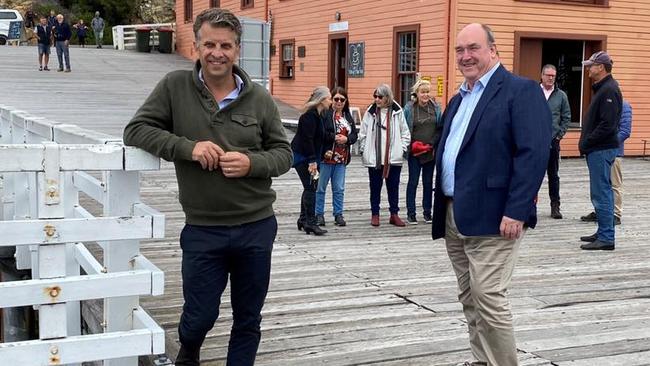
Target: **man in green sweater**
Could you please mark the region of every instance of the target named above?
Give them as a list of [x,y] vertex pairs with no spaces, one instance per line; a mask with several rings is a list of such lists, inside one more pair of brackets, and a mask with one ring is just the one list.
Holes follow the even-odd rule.
[[547,169],[549,193],[551,208],[551,217],[555,219],[563,219],[560,209],[560,183],[559,170],[560,148],[560,141],[566,133],[571,117],[570,107],[567,94],[557,87],[556,81],[557,71],[554,65],[548,64],[543,66],[541,76],[541,81],[540,85],[545,96],[552,114],[552,123],[553,137],[550,147],[550,154]]
[[199,59],[192,71],[173,71],[162,79],[126,127],[124,133],[125,144],[139,147],[166,160],[174,162],[179,189],[179,199],[186,216],[186,224],[180,235],[180,244],[183,251],[182,270],[184,304],[179,326],[180,351],[176,359],[176,366],[198,366],[201,345],[218,317],[220,299],[230,275],[233,322],[228,350],[227,365],[253,365],[260,339],[261,311],[269,285],[272,246],[278,229],[272,206],[276,196],[271,187],[271,179],[289,171],[292,161],[291,149],[281,123],[277,106],[264,88],[252,82],[249,76],[234,64],[239,56],[242,28],[238,19],[228,10],[213,8],[199,14],[194,22],[195,46]]

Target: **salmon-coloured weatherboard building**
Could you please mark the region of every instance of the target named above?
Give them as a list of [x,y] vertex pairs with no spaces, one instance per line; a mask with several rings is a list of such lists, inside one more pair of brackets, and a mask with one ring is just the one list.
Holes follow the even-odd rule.
[[[387,0],[380,1],[358,0],[318,1],[312,0],[177,0],[177,51],[189,59],[197,57],[192,50],[194,16],[208,7],[225,7],[240,16],[266,21],[271,24],[270,55],[270,90],[275,97],[299,108],[317,85],[342,86],[348,90],[351,105],[363,110],[372,100],[373,89],[382,82],[392,86],[397,101],[403,105],[408,99],[410,87],[418,77],[431,79],[436,99],[443,104],[456,93],[463,79],[455,64],[454,44],[457,33],[468,23],[478,22],[487,24],[493,29],[502,65],[517,74],[539,81],[542,65],[549,63],[557,66],[559,87],[566,91],[572,108],[571,128],[562,142],[562,156],[576,156],[581,124],[591,98],[591,82],[580,62],[599,50],[607,50],[614,61],[613,75],[619,82],[625,99],[633,106],[632,134],[625,144],[625,155],[644,155],[644,139],[650,140],[650,34],[646,31],[650,20],[650,2],[643,0]],[[645,152],[650,156],[650,141]]]

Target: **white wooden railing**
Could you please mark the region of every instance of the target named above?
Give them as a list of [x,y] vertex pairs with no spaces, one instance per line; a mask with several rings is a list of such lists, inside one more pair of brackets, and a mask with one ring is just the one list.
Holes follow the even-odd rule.
[[113,45],[116,50],[134,50],[136,47],[136,28],[152,28],[151,34],[150,45],[153,47],[159,45],[158,36],[158,28],[171,28],[174,32],[172,35],[172,50],[175,50],[175,34],[176,30],[175,23],[157,23],[155,24],[120,25],[112,27]]
[[[124,146],[119,140],[71,125],[60,124],[0,105],[0,247],[16,246],[16,264],[19,269],[31,269],[32,279],[0,283],[0,308],[4,309],[22,306],[34,306],[38,311],[39,339],[0,343],[0,364],[22,366],[79,364],[86,361],[105,360],[103,365],[136,366],[138,355],[164,354],[164,332],[139,305],[139,295],[162,295],[164,288],[164,274],[139,253],[139,239],[164,238],[164,216],[139,201],[139,170],[158,170],[160,160],[141,150]],[[82,335],[80,301],[104,298],[102,333]],[[102,214],[95,216],[79,203],[80,191],[102,205]],[[85,245],[97,243],[101,249],[103,261],[98,261]]]

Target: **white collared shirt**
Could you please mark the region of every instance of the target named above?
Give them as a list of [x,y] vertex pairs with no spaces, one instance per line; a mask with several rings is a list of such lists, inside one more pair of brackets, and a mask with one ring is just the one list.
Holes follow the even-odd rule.
[[[235,80],[236,84],[236,88],[227,95],[220,101],[217,101],[219,109],[223,109],[238,97],[242,90],[244,82],[239,75],[233,73]],[[203,75],[202,69],[200,69],[198,75],[200,81],[207,87]]]
[[547,100],[547,102],[555,88],[555,86],[554,86],[549,90],[546,89],[543,84],[540,83],[540,85]]

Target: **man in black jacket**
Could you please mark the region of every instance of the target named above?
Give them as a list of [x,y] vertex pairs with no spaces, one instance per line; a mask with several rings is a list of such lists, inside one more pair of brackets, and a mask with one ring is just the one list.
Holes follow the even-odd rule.
[[604,51],[598,51],[582,64],[588,68],[588,75],[594,82],[592,86],[594,93],[585,119],[583,123],[579,144],[580,153],[586,156],[590,178],[590,193],[598,221],[598,230],[594,235],[580,237],[588,244],[581,245],[581,249],[590,250],[614,250],[615,246],[614,214],[613,193],[611,183],[611,167],[617,154],[618,144],[618,130],[622,109],[622,95],[617,82],[611,75],[613,62],[610,56]]
[[69,42],[72,35],[71,29],[69,25],[64,20],[64,16],[61,14],[57,14],[57,24],[54,29],[56,36],[56,48],[59,67],[57,71],[61,72],[64,71],[63,67],[65,62],[65,72],[71,72],[70,64],[69,47]]
[[36,33],[38,40],[39,71],[46,70],[44,71],[49,71],[48,64],[49,63],[50,47],[51,30],[47,24],[47,20],[44,15],[40,19],[40,24],[37,25],[35,33]]

